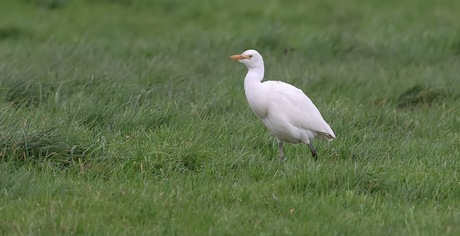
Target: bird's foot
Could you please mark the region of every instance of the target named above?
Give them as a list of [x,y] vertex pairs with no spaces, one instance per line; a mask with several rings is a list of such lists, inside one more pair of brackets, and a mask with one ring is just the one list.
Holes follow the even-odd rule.
[[279,157],[280,161],[286,161],[287,159],[284,155]]
[[315,149],[311,143],[309,144],[308,145],[311,151],[311,153],[314,159],[317,160],[318,158],[317,154],[317,150]]
[[315,161],[319,160],[318,159],[318,156],[316,150],[314,153],[312,150],[312,155]]

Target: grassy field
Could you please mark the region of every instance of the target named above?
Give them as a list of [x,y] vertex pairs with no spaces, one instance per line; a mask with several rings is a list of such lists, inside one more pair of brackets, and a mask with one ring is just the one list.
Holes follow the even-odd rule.
[[[255,0],[251,1],[206,0],[200,1],[166,0],[1,0],[0,9],[0,235],[367,235],[460,235],[460,2],[456,0],[433,1],[425,0],[345,0],[309,1]],[[330,143],[315,142],[320,159],[314,162],[306,145],[285,145],[287,162],[277,160],[277,143],[248,107],[243,90],[244,66],[226,58],[250,48],[257,49],[265,57],[266,79],[286,81],[304,90],[313,100],[335,132],[337,139]]]

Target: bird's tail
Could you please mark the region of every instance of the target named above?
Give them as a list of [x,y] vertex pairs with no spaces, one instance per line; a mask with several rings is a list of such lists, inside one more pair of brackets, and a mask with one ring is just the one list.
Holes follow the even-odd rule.
[[318,132],[318,136],[322,139],[329,141],[333,141],[331,140],[335,139],[335,134],[333,132],[329,133],[322,132]]

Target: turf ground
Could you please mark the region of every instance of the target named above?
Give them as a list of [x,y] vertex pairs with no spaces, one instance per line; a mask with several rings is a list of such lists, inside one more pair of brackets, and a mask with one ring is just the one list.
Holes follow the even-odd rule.
[[[253,0],[206,0],[200,1],[170,0],[1,0],[0,9],[0,235],[384,235],[460,235],[460,229],[460,102],[460,2],[455,0],[430,1],[426,0],[342,0],[309,1]],[[285,145],[287,162],[278,162],[276,141],[248,108],[243,92],[244,66],[226,58],[250,48],[257,49],[265,57],[266,79],[286,81],[304,90],[313,100],[335,132],[337,139],[330,143],[315,142],[319,155],[318,162],[311,159],[307,145]]]

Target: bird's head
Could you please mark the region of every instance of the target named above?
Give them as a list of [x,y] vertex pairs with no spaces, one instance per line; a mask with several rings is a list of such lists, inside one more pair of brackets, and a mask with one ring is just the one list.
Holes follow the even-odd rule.
[[246,65],[249,69],[252,68],[260,67],[264,64],[262,56],[255,50],[250,49],[245,51],[241,54],[233,55],[229,57],[229,58],[233,60],[237,60],[242,63]]

